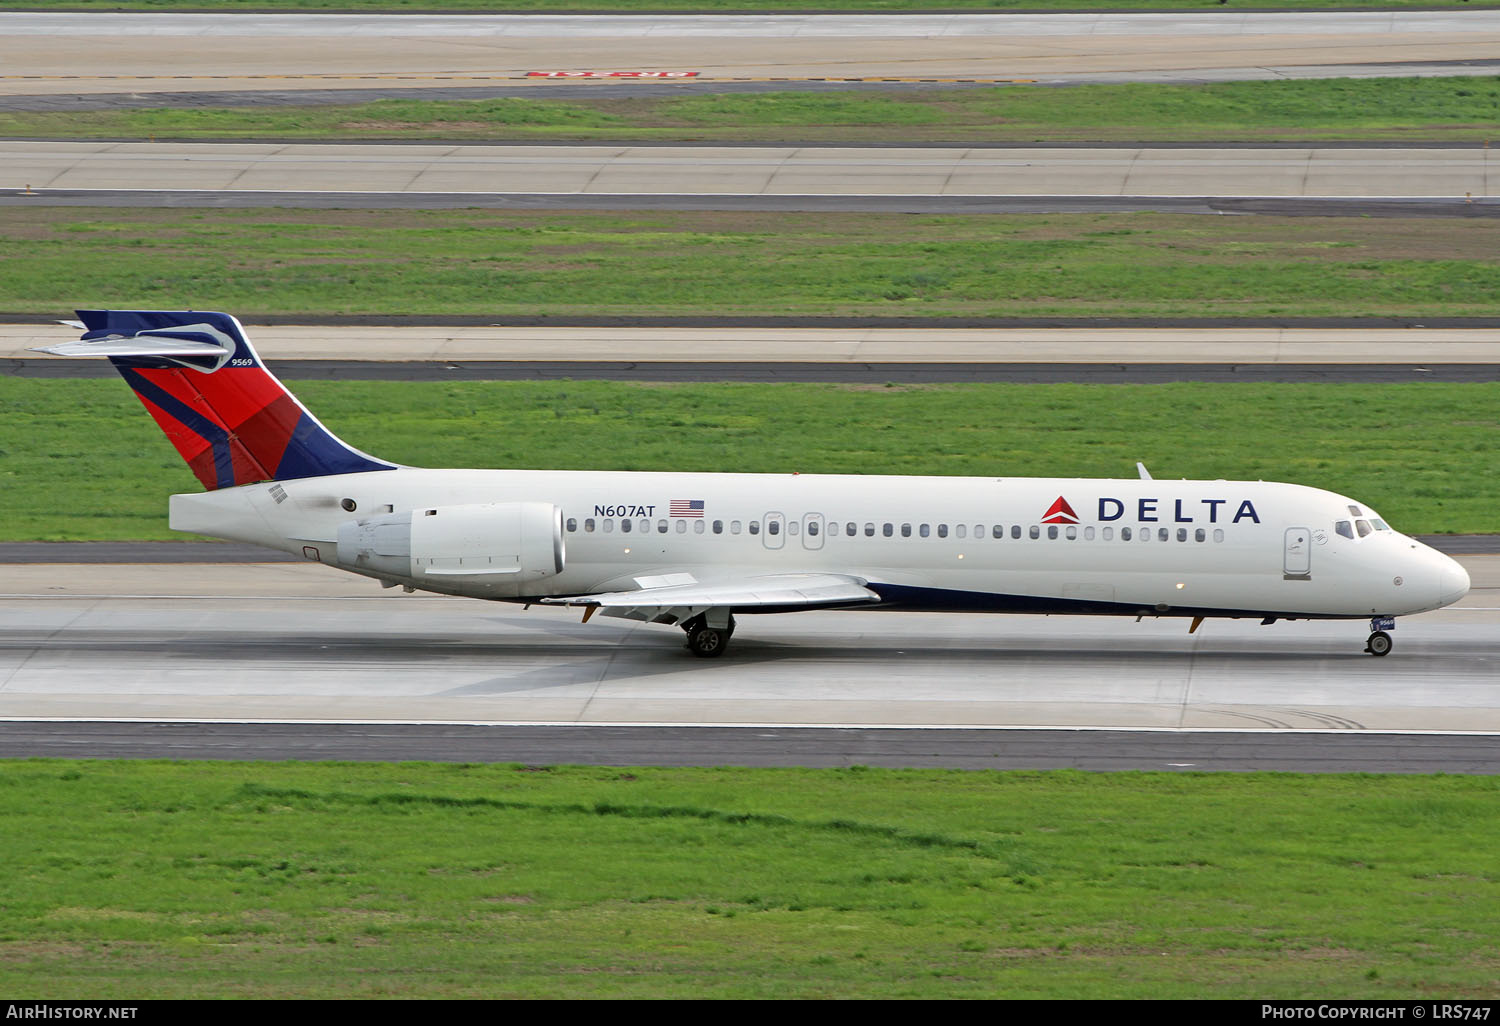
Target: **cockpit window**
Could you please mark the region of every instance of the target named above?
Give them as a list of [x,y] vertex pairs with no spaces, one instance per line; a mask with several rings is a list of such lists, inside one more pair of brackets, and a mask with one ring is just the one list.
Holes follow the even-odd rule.
[[1377,531],[1390,531],[1392,530],[1383,520],[1371,517],[1371,522]]
[[1363,519],[1355,520],[1355,525],[1361,538],[1368,536],[1373,530],[1369,522]]
[[1346,538],[1353,539],[1354,536],[1351,522],[1346,520],[1336,522],[1335,527],[1336,533]]
[[1347,508],[1352,516],[1357,518],[1363,516],[1360,506],[1350,504]]

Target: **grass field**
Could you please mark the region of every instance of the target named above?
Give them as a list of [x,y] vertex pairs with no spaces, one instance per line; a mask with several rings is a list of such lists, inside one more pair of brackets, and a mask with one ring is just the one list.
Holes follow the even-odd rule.
[[741,93],[594,99],[587,84],[575,85],[576,97],[567,100],[514,97],[458,102],[387,100],[350,106],[142,109],[54,113],[0,112],[0,137],[137,139],[377,139],[647,141],[755,141],[812,140],[822,144],[859,142],[1242,141],[1288,140],[1481,141],[1500,138],[1500,77],[1347,79],[1179,85],[1137,84],[1055,88],[1022,86],[921,91]]
[[77,306],[228,310],[247,320],[263,314],[480,314],[494,317],[596,315],[834,315],[928,317],[1121,317],[1494,316],[1500,304],[1500,219],[1243,218],[1151,214],[980,216],[718,212],[323,211],[18,208],[0,208],[0,243],[8,259],[0,279],[0,311],[64,317]]
[[[297,382],[294,390],[326,424],[352,444],[383,457],[419,466],[1014,476],[1133,477],[1137,459],[1162,478],[1281,480],[1312,484],[1355,496],[1373,506],[1400,531],[1422,533],[1499,531],[1500,384],[1318,385],[999,385],[896,387],[732,384],[681,386],[587,382],[428,384],[427,383]],[[0,489],[6,498],[0,540],[167,539],[166,495],[200,487],[123,382],[0,378]]]
[[191,763],[22,761],[1,769],[0,990],[33,998],[329,997],[829,997],[1486,998],[1500,985],[1493,912],[1500,895],[1493,852],[1500,841],[1497,778],[944,772],[940,771],[548,768],[510,765]]

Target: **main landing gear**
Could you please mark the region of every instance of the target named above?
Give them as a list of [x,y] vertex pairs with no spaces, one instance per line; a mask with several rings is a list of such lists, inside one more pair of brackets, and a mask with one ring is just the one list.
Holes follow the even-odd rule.
[[1395,617],[1376,617],[1371,619],[1370,625],[1372,633],[1368,637],[1365,651],[1373,656],[1380,657],[1386,656],[1391,650],[1393,646],[1393,639],[1389,632],[1395,629]]
[[681,625],[687,635],[687,648],[696,656],[703,658],[717,658],[725,652],[735,629],[735,622],[733,616],[729,615],[725,626],[709,626],[705,614],[701,614],[686,621]]

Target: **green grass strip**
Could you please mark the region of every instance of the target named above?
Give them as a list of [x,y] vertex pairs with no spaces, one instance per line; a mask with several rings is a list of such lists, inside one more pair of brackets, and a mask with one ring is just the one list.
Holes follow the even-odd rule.
[[[1329,488],[1369,503],[1399,530],[1415,533],[1495,532],[1500,497],[1500,384],[1279,384],[836,386],[779,384],[665,385],[586,382],[386,383],[320,381],[295,383],[295,391],[331,430],[367,452],[417,466],[945,475],[1131,477],[1140,459],[1160,478],[1280,480]],[[200,489],[196,481],[123,382],[0,378],[0,490],[5,494],[2,540],[157,539],[176,537],[166,528],[166,495]]]
[[78,306],[229,310],[249,321],[262,314],[481,314],[489,317],[597,315],[835,315],[924,317],[1131,316],[1138,317],[1493,316],[1500,304],[1500,219],[1241,218],[1151,214],[980,216],[723,212],[634,212],[153,210],[0,207],[0,244],[7,258],[0,284],[0,310],[62,317]]
[[1500,141],[1500,77],[1452,78],[1354,79],[1224,83],[1203,85],[1127,84],[1057,88],[1029,86],[911,91],[779,92],[594,99],[587,83],[575,85],[574,99],[535,99],[519,96],[456,102],[393,99],[348,106],[147,109],[67,112],[0,112],[0,136],[132,139],[430,139],[484,141],[567,140],[592,141],[772,142],[812,139],[821,144],[854,143],[1097,141],[1265,141],[1269,140]]
[[893,770],[621,769],[498,765],[105,762],[29,760],[1,764],[0,988],[32,998],[429,997],[1304,998],[1481,998],[1491,994],[1500,965],[1493,942],[1500,786],[1494,777],[1023,773]]

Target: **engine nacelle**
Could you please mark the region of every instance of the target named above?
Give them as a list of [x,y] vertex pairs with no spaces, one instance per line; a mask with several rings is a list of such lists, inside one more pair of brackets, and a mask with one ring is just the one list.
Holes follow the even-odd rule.
[[337,555],[338,563],[379,574],[443,584],[447,587],[461,586],[466,580],[478,584],[500,584],[541,579],[561,573],[566,560],[560,508],[550,503],[522,502],[447,506],[387,514],[343,523],[338,530]]

